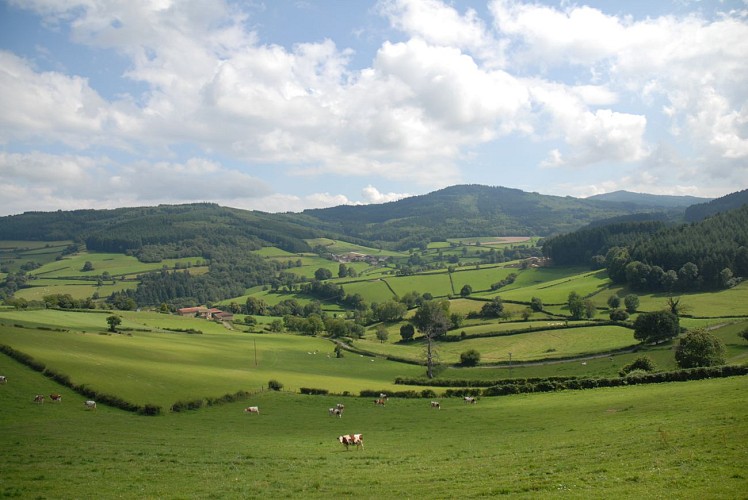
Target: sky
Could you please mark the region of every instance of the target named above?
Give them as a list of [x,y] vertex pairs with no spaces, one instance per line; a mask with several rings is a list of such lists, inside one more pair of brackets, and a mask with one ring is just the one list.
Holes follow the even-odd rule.
[[290,212],[348,204],[385,203],[459,184],[502,186],[550,195],[582,197],[621,190],[657,194],[717,197],[748,188],[748,0],[613,0],[607,1],[425,0],[0,0],[0,217],[25,212],[212,202],[231,207],[272,212]]

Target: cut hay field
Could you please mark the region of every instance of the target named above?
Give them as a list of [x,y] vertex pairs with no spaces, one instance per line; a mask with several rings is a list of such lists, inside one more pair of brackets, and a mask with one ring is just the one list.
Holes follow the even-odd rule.
[[[78,499],[83,498],[466,498],[503,496],[522,499],[551,498],[743,498],[748,490],[745,468],[748,458],[748,415],[744,410],[745,378],[735,378],[593,390],[486,398],[467,406],[458,399],[442,399],[442,410],[431,410],[427,399],[390,399],[386,407],[375,407],[368,398],[293,395],[281,392],[260,393],[246,401],[156,417],[142,417],[102,406],[93,412],[83,409],[83,398],[5,357],[0,357],[0,368],[10,382],[1,386],[0,449],[4,450],[0,492],[5,497]],[[345,451],[336,439],[337,435],[356,432],[364,435],[365,449]],[[34,393],[61,392],[63,403],[36,405],[30,401]],[[338,402],[346,403],[342,419],[328,417],[327,408]],[[260,406],[261,414],[246,414],[241,410],[248,404]]]

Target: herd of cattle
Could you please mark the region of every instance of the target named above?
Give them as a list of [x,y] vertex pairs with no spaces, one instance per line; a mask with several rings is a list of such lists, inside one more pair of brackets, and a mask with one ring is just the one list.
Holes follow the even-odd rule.
[[[53,402],[60,403],[62,402],[62,395],[58,393],[53,393],[49,395],[49,399]],[[46,399],[45,395],[41,394],[36,394],[33,399],[33,402],[37,404],[43,404]],[[84,402],[84,407],[87,409],[96,409],[96,402],[92,400],[88,400]],[[6,384],[8,381],[7,376],[0,375],[0,384]]]
[[[354,446],[358,449],[364,449],[363,436],[359,432],[358,434],[349,434],[338,436],[337,440],[348,450],[349,446]],[[345,407],[343,403],[338,403],[335,407],[331,407],[327,410],[329,415],[335,417],[342,418]],[[374,400],[374,404],[378,406],[385,406],[388,399],[387,394],[381,393],[379,398]],[[249,406],[243,410],[247,413],[253,413],[260,414],[259,406]],[[477,398],[466,395],[463,399],[464,403],[473,404],[477,403]],[[433,409],[441,409],[441,403],[438,401],[431,401],[429,406]]]
[[[346,450],[351,446],[355,446],[358,449],[363,449],[363,437],[361,433],[341,435],[337,438],[340,443],[343,444]],[[330,416],[336,416],[341,419],[345,408],[345,404],[339,403],[334,407],[329,408],[328,412]],[[387,394],[381,393],[379,398],[374,400],[374,404],[378,406],[385,406],[389,398]],[[49,394],[50,401],[54,402],[61,403],[63,396],[57,393]],[[259,406],[249,406],[244,409],[244,412],[260,414]],[[36,394],[33,401],[38,404],[43,404],[45,401],[45,395],[41,394]],[[92,400],[88,400],[84,402],[85,409],[96,409],[96,402]],[[465,396],[462,400],[466,403],[473,404],[477,402],[476,397]],[[441,409],[441,405],[439,401],[431,401],[429,406],[433,409]],[[7,376],[0,376],[0,384],[7,383]]]

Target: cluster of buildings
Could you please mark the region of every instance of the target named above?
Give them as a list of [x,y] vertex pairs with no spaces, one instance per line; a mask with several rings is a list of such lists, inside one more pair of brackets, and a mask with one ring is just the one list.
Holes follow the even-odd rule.
[[190,307],[178,309],[177,312],[180,316],[191,317],[198,317],[210,320],[229,321],[233,321],[233,314],[229,312],[226,312],[216,308],[209,308],[202,306]]

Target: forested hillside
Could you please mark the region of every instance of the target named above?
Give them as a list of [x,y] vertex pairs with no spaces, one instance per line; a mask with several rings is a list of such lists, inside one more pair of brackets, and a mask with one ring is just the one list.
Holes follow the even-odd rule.
[[[292,252],[310,250],[304,239],[321,236],[321,231],[300,224],[287,215],[233,209],[207,203],[195,204],[168,206],[125,208],[110,210],[86,210],[47,212],[29,212],[18,215],[0,218],[0,240],[23,240],[40,241],[71,240],[86,244],[89,250],[139,254],[166,253],[155,258],[162,258],[192,252],[192,255],[202,255],[200,246],[206,244],[221,245],[241,243],[255,249],[264,246],[276,246]],[[184,250],[193,246],[196,250]],[[153,247],[162,247],[159,251]]]
[[595,220],[634,213],[643,208],[622,203],[543,195],[509,188],[472,185],[459,185],[450,187],[425,195],[377,205],[347,206],[305,211],[304,213],[334,225],[341,233],[370,241],[397,242],[397,248],[405,249],[423,246],[425,242],[480,235],[512,235],[545,236],[575,230]]
[[748,203],[748,188],[744,190],[729,194],[720,198],[711,201],[707,203],[694,204],[686,209],[685,214],[685,220],[688,222],[696,222],[715,214],[737,208]]
[[694,290],[704,288],[713,289],[733,286],[742,278],[748,277],[748,204],[739,208],[714,215],[700,222],[688,224],[667,225],[659,221],[618,223],[589,228],[546,240],[543,246],[544,254],[558,264],[590,264],[594,267],[607,267],[609,275],[614,282],[625,283],[637,290]]

